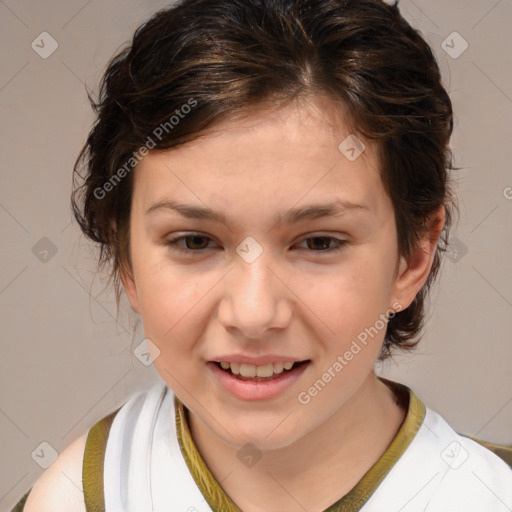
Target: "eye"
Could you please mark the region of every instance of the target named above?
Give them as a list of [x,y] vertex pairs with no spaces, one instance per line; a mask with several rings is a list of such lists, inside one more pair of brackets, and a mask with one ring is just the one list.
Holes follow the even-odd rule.
[[[346,244],[346,240],[342,240],[334,237],[321,235],[322,236],[317,236],[305,238],[301,243],[312,241],[312,243],[307,243],[308,248],[314,252],[318,252],[329,253],[341,250],[344,246]],[[332,241],[336,244],[332,247],[328,247]],[[311,246],[315,247],[321,250],[311,249]]]
[[[213,240],[208,236],[197,233],[193,233],[184,235],[169,239],[164,244],[173,250],[187,253],[202,252],[208,248],[208,243]],[[313,252],[328,253],[339,251],[343,248],[346,243],[346,240],[342,240],[334,237],[321,235],[303,239],[302,243],[307,242],[307,249]],[[184,241],[184,246],[180,243]],[[330,245],[334,242],[334,246]]]
[[[204,235],[197,233],[193,233],[195,234],[190,234],[173,238],[166,241],[165,244],[174,250],[185,252],[193,252],[200,251],[205,248],[204,243],[205,240],[210,240],[212,239]],[[185,249],[178,243],[181,241],[185,241]]]

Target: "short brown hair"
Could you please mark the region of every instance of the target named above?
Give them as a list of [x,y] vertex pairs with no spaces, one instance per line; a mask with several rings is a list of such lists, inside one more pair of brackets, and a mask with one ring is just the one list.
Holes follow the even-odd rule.
[[453,124],[451,101],[441,82],[440,72],[433,52],[421,35],[401,16],[397,5],[391,6],[380,0],[182,0],[171,8],[160,11],[137,29],[130,45],[111,59],[101,83],[98,102],[90,99],[98,118],[74,166],[75,187],[72,197],[73,212],[84,234],[100,245],[99,266],[110,263],[119,308],[121,266],[131,272],[129,248],[130,212],[134,168],[141,148],[151,139],[154,149],[168,149],[195,139],[205,130],[226,119],[232,119],[271,99],[277,105],[309,94],[326,93],[337,103],[346,107],[351,125],[361,134],[377,142],[381,177],[395,210],[399,254],[408,258],[425,230],[428,217],[444,204],[446,215],[445,225],[427,282],[409,307],[389,320],[380,359],[389,357],[393,347],[409,350],[418,343],[424,319],[424,303],[428,290],[439,271],[441,253],[446,245],[454,204],[450,194],[448,171],[454,169],[449,145]]

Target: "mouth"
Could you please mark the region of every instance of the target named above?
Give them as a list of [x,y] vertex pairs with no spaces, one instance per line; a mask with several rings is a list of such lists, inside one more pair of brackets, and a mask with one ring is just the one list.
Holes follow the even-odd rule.
[[221,362],[213,361],[212,363],[216,365],[219,369],[240,381],[245,381],[260,382],[277,380],[285,377],[308,364],[310,360],[303,361],[277,362],[258,366],[242,363],[244,364],[222,361]]

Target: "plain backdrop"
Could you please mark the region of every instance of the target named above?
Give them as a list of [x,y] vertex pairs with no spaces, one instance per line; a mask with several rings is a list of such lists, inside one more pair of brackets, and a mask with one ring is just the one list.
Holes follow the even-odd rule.
[[[7,0],[0,3],[0,224],[1,230],[0,279],[1,350],[0,369],[0,510],[7,511],[34,484],[48,461],[95,422],[125,402],[135,392],[160,380],[153,367],[142,364],[131,351],[144,338],[139,325],[124,299],[118,319],[113,295],[95,271],[96,249],[82,237],[70,213],[72,167],[94,119],[86,95],[86,86],[94,92],[109,58],[130,39],[134,31],[148,16],[170,3],[156,0]],[[402,0],[399,5],[405,18],[424,35],[435,51],[455,109],[455,127],[452,143],[456,165],[463,168],[455,173],[461,218],[453,231],[454,246],[444,265],[439,285],[433,291],[426,334],[416,351],[383,364],[381,374],[409,385],[426,404],[438,412],[459,432],[502,444],[512,444],[512,273],[510,263],[512,255],[512,149],[510,119],[512,115],[511,0]],[[50,56],[43,57],[54,45],[59,45]]]

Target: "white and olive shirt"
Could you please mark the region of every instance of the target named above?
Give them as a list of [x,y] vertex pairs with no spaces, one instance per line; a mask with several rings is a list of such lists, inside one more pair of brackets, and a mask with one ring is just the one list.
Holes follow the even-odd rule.
[[[89,431],[83,462],[83,488],[87,512],[241,512],[237,506],[224,491],[209,469],[195,446],[188,426],[188,410],[163,382],[136,394],[120,408],[96,423]],[[512,448],[489,443],[456,433],[440,415],[424,405],[408,386],[380,378],[394,391],[397,403],[407,408],[407,415],[399,431],[384,453],[348,494],[327,508],[327,512],[512,512]],[[28,493],[13,511],[21,512]]]

